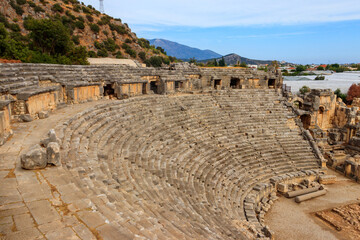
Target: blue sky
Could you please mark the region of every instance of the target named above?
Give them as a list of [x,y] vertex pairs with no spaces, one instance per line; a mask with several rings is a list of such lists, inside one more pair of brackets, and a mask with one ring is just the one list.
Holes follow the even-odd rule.
[[[137,35],[148,39],[161,38],[202,49],[209,49],[223,55],[231,53],[236,53],[242,56],[255,59],[270,59],[282,60],[297,63],[360,63],[360,0],[274,0],[270,1],[266,0],[249,1],[239,0],[185,0],[173,1],[157,0],[147,1],[143,0],[133,1],[104,0],[105,11],[108,15],[118,18],[127,23]],[[87,0],[83,2],[99,8],[99,0]]]

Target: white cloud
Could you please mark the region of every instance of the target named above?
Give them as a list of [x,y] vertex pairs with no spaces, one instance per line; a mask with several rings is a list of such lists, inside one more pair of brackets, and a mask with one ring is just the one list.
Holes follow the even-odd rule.
[[[360,20],[360,7],[359,0],[271,0],[273,1],[263,0],[251,1],[245,0],[182,0],[175,1],[163,0],[146,0],[130,1],[104,0],[105,10],[109,15],[122,18],[126,23],[135,24],[178,26],[210,27],[227,26],[273,25],[279,24],[284,25],[292,25],[308,23],[335,22],[335,21],[356,20]],[[96,7],[99,5],[97,0],[86,0],[85,4],[91,4]]]

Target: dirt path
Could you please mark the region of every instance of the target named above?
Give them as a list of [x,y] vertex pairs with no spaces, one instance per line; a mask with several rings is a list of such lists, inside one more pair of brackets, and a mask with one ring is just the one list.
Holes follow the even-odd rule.
[[287,239],[298,240],[308,239],[315,240],[320,240],[347,239],[341,231],[339,232],[315,216],[315,212],[329,209],[354,203],[360,202],[360,184],[352,181],[336,173],[329,170],[329,174],[335,174],[338,176],[337,183],[333,185],[327,185],[328,193],[324,196],[298,204],[294,202],[294,199],[288,199],[284,197],[280,197],[278,201],[273,206],[265,218],[266,223],[274,233],[275,239],[280,240],[289,240]]

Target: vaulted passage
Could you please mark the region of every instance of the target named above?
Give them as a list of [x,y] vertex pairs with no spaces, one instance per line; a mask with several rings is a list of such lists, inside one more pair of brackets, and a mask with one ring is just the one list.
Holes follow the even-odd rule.
[[231,88],[234,89],[241,89],[240,80],[241,79],[235,78],[231,78],[230,85]]
[[115,92],[112,86],[112,84],[108,84],[104,86],[104,96],[114,96],[115,94]]
[[158,94],[159,92],[158,81],[151,81],[150,84],[150,89],[153,93]]

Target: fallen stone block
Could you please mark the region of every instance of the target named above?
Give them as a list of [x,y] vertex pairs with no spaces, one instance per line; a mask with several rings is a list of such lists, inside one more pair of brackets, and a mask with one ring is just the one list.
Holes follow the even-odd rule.
[[46,151],[39,145],[34,145],[34,146],[30,148],[28,152],[22,155],[21,156],[21,167],[24,169],[32,170],[37,169],[42,169],[46,167],[47,165]]
[[50,142],[47,146],[46,152],[47,158],[47,162],[48,164],[52,164],[56,166],[60,166],[60,147],[58,143],[56,142]]
[[284,183],[280,183],[279,185],[278,183],[277,189],[279,192],[284,193],[288,192],[288,185]]
[[286,193],[286,197],[290,198],[302,195],[309,193],[314,192],[319,190],[320,186],[316,187],[310,188],[307,188],[299,190]]
[[49,112],[47,111],[40,111],[38,114],[39,119],[44,119],[49,117]]
[[299,196],[298,195],[295,199],[295,202],[300,203],[304,201],[308,200],[321,196],[325,195],[327,192],[327,190],[323,189],[324,190],[320,190],[316,192],[314,192],[307,194]]
[[330,184],[334,184],[336,181],[336,176],[334,175],[322,175],[324,176],[320,176],[319,179],[320,184],[324,184],[325,185]]
[[29,122],[33,121],[33,118],[28,114],[22,114],[21,116],[20,114],[20,119],[24,122]]
[[51,142],[55,142],[59,144],[60,144],[60,139],[58,138],[57,137],[54,129],[50,129],[48,133],[48,137],[46,138],[41,140],[41,145],[44,145],[42,146],[47,147],[47,145]]

